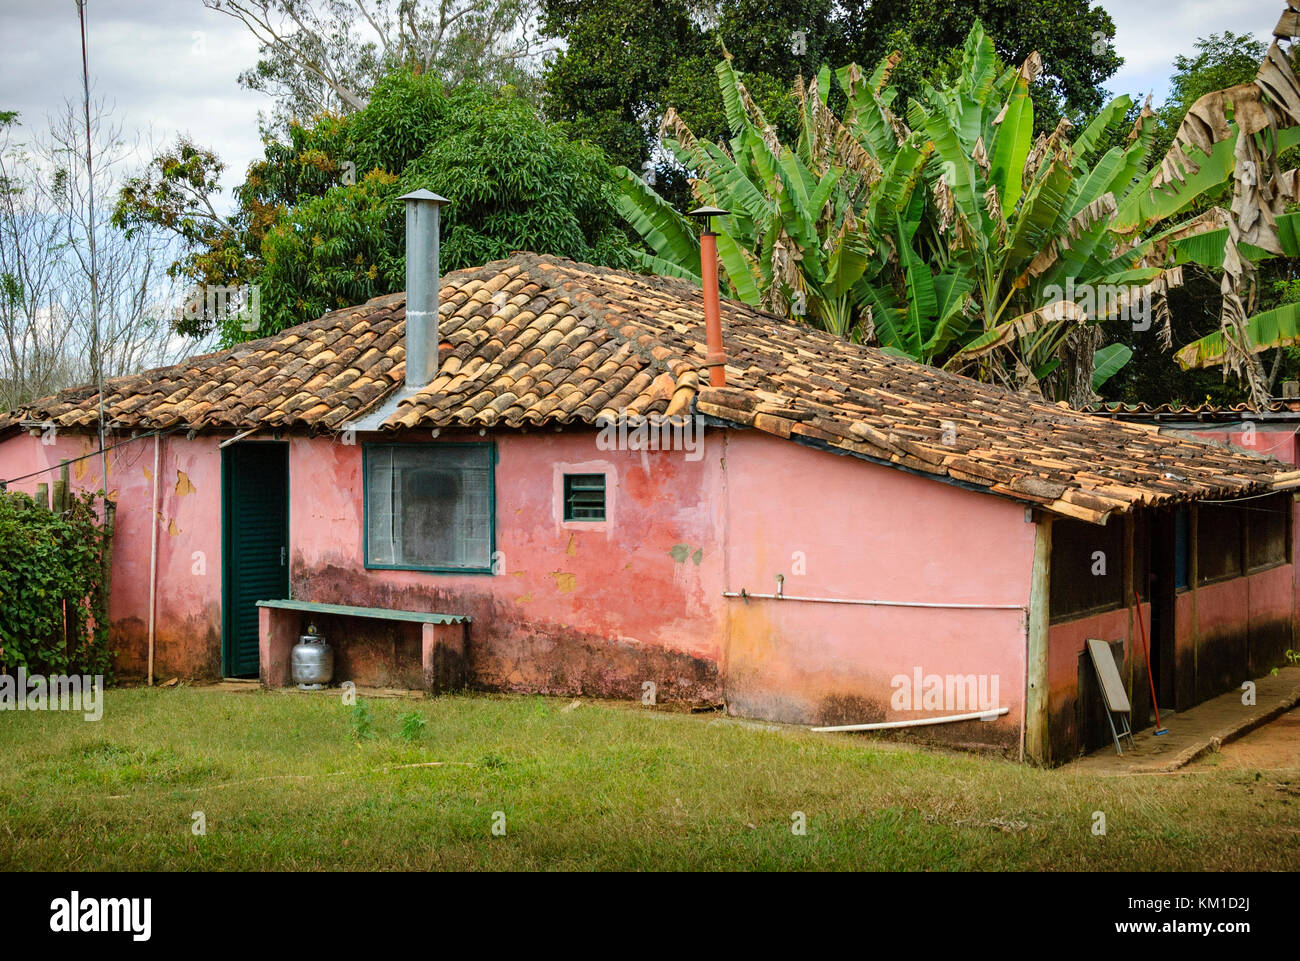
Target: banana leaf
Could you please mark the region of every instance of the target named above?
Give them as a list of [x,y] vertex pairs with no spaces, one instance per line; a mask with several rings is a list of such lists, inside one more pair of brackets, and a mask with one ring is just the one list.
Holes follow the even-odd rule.
[[[1246,323],[1246,332],[1249,339],[1251,352],[1258,353],[1268,349],[1300,344],[1300,304],[1291,303],[1251,316]],[[1175,358],[1184,370],[1219,365],[1226,356],[1223,331],[1219,330],[1187,345],[1176,352]]]
[[1132,349],[1125,345],[1116,343],[1100,348],[1094,352],[1094,370],[1092,380],[1092,390],[1097,390],[1129,362],[1133,354]]
[[660,258],[688,270],[699,262],[698,243],[694,232],[684,217],[627,168],[619,166],[614,169],[617,190],[613,199],[618,210],[646,243]]

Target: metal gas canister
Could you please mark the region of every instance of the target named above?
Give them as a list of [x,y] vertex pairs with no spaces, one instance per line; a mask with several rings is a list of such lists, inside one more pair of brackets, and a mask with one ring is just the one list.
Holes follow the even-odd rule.
[[300,636],[299,640],[292,650],[291,659],[292,678],[301,690],[321,690],[332,680],[334,655],[325,638],[318,633],[314,624],[308,627],[308,633]]

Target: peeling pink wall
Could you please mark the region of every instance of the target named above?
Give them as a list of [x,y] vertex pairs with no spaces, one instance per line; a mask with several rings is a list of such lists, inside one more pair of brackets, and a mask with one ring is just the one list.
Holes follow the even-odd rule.
[[[496,546],[504,571],[496,576],[363,569],[362,447],[330,438],[292,438],[290,450],[290,564],[293,596],[332,603],[470,614],[469,675],[477,687],[640,698],[648,680],[659,698],[717,703],[725,695],[733,713],[803,723],[857,723],[954,713],[950,708],[892,707],[895,675],[996,676],[1002,719],[923,729],[940,740],[1013,748],[1021,737],[1026,639],[1023,608],[1029,601],[1035,528],[1018,504],[749,431],[710,430],[700,460],[678,452],[603,451],[590,430],[497,435]],[[163,440],[156,674],[212,677],[220,672],[221,521],[219,436],[186,441],[177,435]],[[142,440],[110,454],[110,477],[119,506],[114,568],[113,625],[124,673],[143,673],[147,616],[152,440]],[[599,524],[563,521],[561,497],[563,473],[609,472],[609,520]],[[48,448],[24,435],[0,444],[0,473],[11,476],[91,450],[92,438],[71,436]],[[925,609],[722,598],[725,590],[772,593],[779,572],[788,595],[1010,605],[1012,610]],[[437,440],[412,433],[405,441],[478,441],[477,433],[449,433]],[[77,478],[77,487],[99,486],[93,459]],[[331,640],[348,644],[346,621]]]
[[[936,729],[949,740],[1007,745],[1020,736],[1025,644],[1021,611],[954,611],[725,600],[724,589],[772,592],[776,572],[785,573],[787,594],[1027,605],[1034,531],[1018,505],[751,432],[710,431],[696,460],[681,452],[604,451],[591,431],[541,431],[496,436],[496,547],[503,571],[495,576],[363,569],[362,445],[299,436],[290,441],[291,584],[294,597],[334,603],[470,614],[470,676],[478,687],[639,698],[649,680],[658,698],[717,703],[725,693],[735,713],[792,721],[857,722],[937,713],[890,709],[891,679],[901,673],[996,675],[1004,719]],[[156,674],[210,677],[220,673],[221,491],[219,437],[163,439]],[[144,673],[153,441],[146,438],[109,454],[118,525],[114,566],[113,625],[123,674]],[[93,449],[92,437],[69,435],[49,447],[25,435],[0,444],[0,472],[10,477]],[[601,524],[563,521],[562,475],[606,471],[609,519]],[[337,644],[358,643],[351,664],[372,665],[401,654],[373,649],[360,622],[332,624]],[[78,467],[75,487],[99,487],[97,459]],[[479,441],[478,434],[446,433],[440,441]],[[415,433],[394,440],[439,442]],[[34,492],[36,480],[14,486]]]
[[[155,638],[155,676],[212,677],[220,675],[221,537],[220,460],[216,438],[202,437],[191,441],[177,434],[162,439],[159,502],[158,573]],[[110,435],[108,446],[125,444],[107,453],[110,496],[117,504],[110,607],[111,639],[117,650],[116,670],[124,676],[143,676],[146,672],[154,440]],[[44,444],[41,437],[21,434],[0,442],[0,477],[11,478],[49,467],[56,468],[41,475],[11,484],[9,488],[35,495],[38,483],[54,484],[60,460],[81,457],[98,449],[95,437],[63,431]],[[76,493],[102,489],[100,457],[95,456],[70,465],[71,486]]]
[[[731,432],[726,449],[727,590],[775,594],[777,573],[784,574],[786,595],[1028,606],[1036,525],[1026,522],[1024,506],[851,458],[814,450],[756,432]],[[897,675],[998,675],[999,705],[1011,710],[996,722],[976,721],[919,729],[940,738],[966,743],[1010,746],[1020,740],[1026,648],[1026,619],[1020,610],[962,610],[863,606],[794,601],[728,599],[727,702],[732,713],[802,723],[847,724],[937,716],[953,710],[893,711],[891,681]]]
[[[682,452],[600,451],[593,431],[540,432],[496,435],[496,546],[504,572],[494,575],[363,569],[362,447],[324,439],[295,438],[290,446],[292,583],[294,596],[316,601],[470,614],[470,671],[477,684],[493,688],[640,698],[645,680],[655,684],[657,698],[715,702],[722,696],[717,666],[722,653],[718,598],[723,580],[717,517],[709,493],[718,487],[719,464],[715,453],[692,461]],[[561,498],[563,473],[607,472],[608,520],[604,523],[564,522]],[[444,434],[440,440],[479,441],[477,434]],[[400,439],[438,444],[423,431]]]

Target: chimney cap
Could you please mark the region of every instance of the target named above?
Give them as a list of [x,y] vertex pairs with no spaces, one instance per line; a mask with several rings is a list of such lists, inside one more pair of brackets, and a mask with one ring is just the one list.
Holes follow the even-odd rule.
[[418,189],[402,196],[398,199],[410,201],[431,201],[440,205],[450,203],[449,199],[425,189]]
[[701,219],[704,235],[713,235],[712,220],[714,217],[727,216],[729,211],[716,207],[707,205],[688,212],[688,216]]
[[729,215],[729,211],[721,208],[705,205],[689,212],[688,216],[705,218],[719,216],[725,216]]

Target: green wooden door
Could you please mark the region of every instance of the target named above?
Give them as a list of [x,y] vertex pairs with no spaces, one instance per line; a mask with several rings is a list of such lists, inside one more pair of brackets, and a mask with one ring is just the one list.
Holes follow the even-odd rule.
[[258,611],[257,600],[285,599],[289,596],[288,563],[288,449],[285,443],[249,441],[223,449],[223,672],[231,678],[259,675]]

